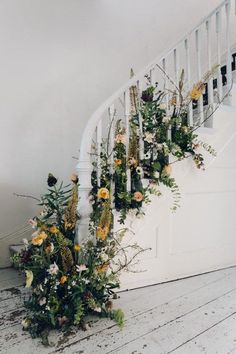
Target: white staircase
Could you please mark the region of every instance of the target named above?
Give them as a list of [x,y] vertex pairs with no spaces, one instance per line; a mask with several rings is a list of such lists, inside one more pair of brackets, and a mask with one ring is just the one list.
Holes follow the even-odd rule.
[[[217,158],[207,157],[206,164],[207,170],[203,172],[196,171],[189,160],[175,164],[174,173],[182,194],[181,208],[175,214],[171,214],[170,209],[169,195],[163,192],[164,196],[158,199],[153,198],[153,203],[146,210],[146,216],[139,220],[127,220],[127,226],[132,227],[135,234],[131,233],[127,235],[126,242],[136,241],[141,246],[152,249],[143,254],[138,268],[146,271],[139,273],[126,273],[122,275],[122,288],[132,288],[166,281],[204,272],[236,264],[236,211],[235,207],[236,195],[235,179],[236,175],[236,160],[234,152],[236,151],[236,93],[233,85],[232,94],[224,99],[225,105],[220,107],[214,114],[214,119],[202,125],[199,134],[204,140],[214,145],[218,153]],[[213,107],[232,87],[236,63],[236,57],[233,45],[236,41],[236,3],[229,0],[224,0],[212,13],[165,54],[155,60],[140,73],[132,78],[100,107],[89,120],[82,139],[78,166],[78,173],[80,177],[80,199],[78,210],[81,216],[81,225],[79,231],[79,242],[87,235],[89,216],[91,209],[88,197],[91,187],[90,177],[92,170],[90,155],[92,141],[95,141],[99,152],[102,140],[107,134],[107,125],[112,122],[113,132],[116,119],[123,119],[128,135],[130,113],[129,88],[136,84],[140,95],[145,86],[146,81],[145,76],[148,74],[152,83],[158,82],[160,89],[167,89],[170,83],[163,71],[167,72],[173,82],[177,85],[182,68],[184,69],[188,88],[191,88],[193,83],[201,79],[203,74],[215,64],[220,63],[215,77],[206,82],[206,93],[198,102],[197,106],[189,103],[188,120],[189,126],[203,123],[207,106]],[[142,119],[139,128],[142,133]]]

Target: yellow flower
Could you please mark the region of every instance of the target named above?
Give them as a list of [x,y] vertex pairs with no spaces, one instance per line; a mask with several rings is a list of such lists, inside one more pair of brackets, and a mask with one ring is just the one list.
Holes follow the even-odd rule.
[[109,266],[109,262],[107,263],[105,263],[96,267],[96,269],[98,273],[102,273],[106,272]]
[[120,159],[115,159],[114,162],[116,166],[118,166],[122,164],[122,160]]
[[67,281],[68,277],[64,275],[64,277],[63,275],[60,279],[60,284],[62,285]]
[[43,231],[41,233],[31,239],[33,240],[31,241],[33,245],[38,246],[42,245],[43,241],[47,238],[47,234]]
[[44,240],[49,236],[43,231],[37,236],[43,239]]
[[55,234],[59,232],[59,229],[54,225],[49,228],[50,233],[51,233]]
[[73,224],[69,222],[65,222],[65,229],[67,230],[68,229],[72,229],[73,228]]
[[192,89],[190,93],[190,96],[192,100],[199,100],[199,99],[202,95],[204,93],[205,87],[203,83],[202,82],[198,82],[200,83],[195,84]]
[[109,199],[109,190],[106,188],[100,188],[98,191],[97,196],[98,198],[105,199]]
[[141,202],[142,201],[144,197],[142,193],[138,191],[134,193],[133,199],[138,202]]
[[172,172],[172,167],[169,163],[169,165],[164,166],[164,171],[166,175],[170,176]]
[[78,182],[78,176],[76,174],[72,174],[71,179],[71,181],[75,184],[79,183]]
[[106,226],[103,227],[99,226],[98,225],[96,232],[97,238],[103,241],[105,240],[108,234],[109,230],[110,229]]
[[38,246],[42,245],[43,241],[43,238],[38,236],[36,236],[32,238],[32,241],[31,241],[34,246]]
[[74,246],[74,250],[77,252],[79,252],[81,248],[82,247],[78,244],[75,244]]
[[33,280],[33,272],[29,270],[27,270],[25,271],[26,277],[26,283],[25,287],[28,288],[30,288]]

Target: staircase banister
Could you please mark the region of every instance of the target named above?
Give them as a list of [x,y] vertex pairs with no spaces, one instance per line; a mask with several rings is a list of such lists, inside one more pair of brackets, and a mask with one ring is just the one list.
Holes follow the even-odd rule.
[[163,59],[167,57],[182,43],[189,38],[191,34],[195,32],[201,25],[205,23],[213,16],[223,7],[231,2],[231,0],[224,0],[213,10],[206,16],[192,29],[188,33],[183,36],[169,49],[161,55],[156,58],[137,74],[130,79],[119,89],[104,102],[92,115],[86,125],[81,142],[80,149],[78,168],[81,161],[86,162],[90,160],[89,156],[89,152],[91,147],[93,132],[94,134],[94,129],[97,125],[103,114],[114,102],[117,99],[131,86],[134,85],[149,72],[155,67],[157,63],[161,63]]

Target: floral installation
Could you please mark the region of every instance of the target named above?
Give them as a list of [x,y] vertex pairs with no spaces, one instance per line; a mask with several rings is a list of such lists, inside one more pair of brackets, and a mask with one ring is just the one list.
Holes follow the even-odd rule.
[[[124,315],[121,309],[113,309],[112,298],[116,298],[115,290],[119,288],[119,276],[121,271],[133,271],[132,266],[136,264],[139,254],[145,251],[135,243],[124,246],[122,241],[128,229],[124,228],[115,232],[113,228],[114,220],[114,211],[118,211],[120,224],[124,224],[128,213],[138,216],[144,214],[143,205],[151,201],[150,195],[162,195],[159,188],[161,183],[170,189],[174,197],[172,209],[174,211],[179,207],[180,193],[172,172],[172,164],[191,156],[198,169],[204,169],[204,159],[200,147],[215,156],[215,150],[206,143],[200,141],[196,132],[197,126],[188,126],[188,110],[190,104],[194,105],[204,93],[204,81],[212,75],[213,71],[206,74],[203,80],[194,85],[188,93],[184,89],[184,72],[182,72],[178,86],[172,91],[159,91],[157,83],[153,86],[147,76],[147,87],[139,97],[137,86],[131,86],[129,91],[130,97],[130,111],[128,128],[120,118],[114,123],[114,118],[109,128],[108,138],[103,140],[99,149],[95,144],[91,155],[93,168],[91,175],[92,188],[90,192],[91,210],[88,235],[82,243],[78,242],[79,217],[77,207],[79,202],[78,189],[78,175],[72,175],[70,184],[65,186],[51,173],[47,178],[48,190],[40,199],[41,213],[29,221],[34,230],[31,240],[24,240],[24,250],[12,258],[14,265],[25,273],[26,285],[31,291],[26,306],[29,310],[27,317],[22,321],[23,328],[28,330],[33,337],[41,336],[46,345],[49,329],[65,330],[72,326],[86,327],[86,319],[88,314],[114,319],[121,328],[124,324]],[[112,123],[114,126],[114,142],[110,142]]]
[[[59,184],[56,178],[51,173],[48,178],[48,192],[42,196],[40,204],[42,208],[41,214],[29,221],[34,230],[31,240],[24,242],[25,247],[22,252],[12,257],[13,265],[25,273],[26,287],[31,289],[29,298],[25,304],[29,311],[27,317],[22,321],[23,328],[28,330],[33,337],[41,336],[44,344],[47,344],[47,337],[50,329],[66,330],[71,326],[78,326],[86,329],[86,316],[89,314],[114,319],[121,328],[124,323],[124,315],[121,309],[112,309],[112,297],[117,298],[114,289],[119,288],[119,275],[122,269],[128,270],[132,262],[143,250],[137,245],[128,245],[125,249],[120,245],[126,230],[121,230],[115,234],[111,232],[112,219],[109,198],[109,190],[102,187],[97,193],[98,200],[103,202],[100,206],[98,203],[100,224],[91,233],[87,240],[79,244],[76,237],[79,218],[77,213],[78,193],[78,178],[74,174],[71,179],[72,185],[63,186],[63,183]],[[129,257],[122,258],[126,250],[133,250],[133,254]]]
[[[217,67],[216,65],[211,71],[207,72],[203,79],[194,85],[190,91],[186,91],[184,85],[184,71],[182,71],[178,85],[171,91],[160,91],[157,83],[152,86],[147,75],[147,87],[138,98],[138,89],[135,85],[130,87],[130,106],[129,135],[126,131],[127,127],[121,119],[116,120],[114,146],[109,152],[110,136],[101,143],[100,166],[98,166],[97,160],[93,163],[94,169],[92,175],[92,189],[91,193],[93,205],[97,206],[97,191],[105,186],[110,192],[112,186],[110,199],[116,209],[120,214],[119,222],[124,223],[128,213],[132,210],[137,215],[144,215],[143,204],[150,203],[150,195],[154,194],[160,197],[161,193],[159,188],[161,184],[169,188],[173,195],[173,204],[171,208],[174,212],[180,205],[180,192],[172,172],[172,165],[177,162],[190,157],[198,169],[205,169],[203,155],[200,148],[204,149],[215,157],[216,151],[209,145],[199,140],[196,130],[199,126],[189,126],[188,117],[189,105],[196,106],[198,100],[203,96],[205,88],[204,83],[212,77]],[[98,184],[97,173],[99,168],[101,172],[101,180]],[[95,206],[93,217],[95,222],[97,210]],[[140,129],[140,117],[142,122],[142,133]],[[203,122],[210,118],[210,113]],[[93,154],[97,157],[96,148]],[[139,144],[141,138],[143,147]],[[129,189],[127,182],[130,178]],[[113,163],[110,161],[113,154]],[[167,76],[172,83],[171,79]]]

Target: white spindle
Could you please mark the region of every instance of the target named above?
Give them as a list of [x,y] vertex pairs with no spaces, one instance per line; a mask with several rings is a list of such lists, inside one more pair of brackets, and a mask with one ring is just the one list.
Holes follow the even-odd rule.
[[[176,48],[175,48],[173,53],[174,55],[174,76],[175,84],[177,88],[176,87],[176,91],[178,87],[179,90],[179,54]],[[179,99],[178,90],[176,93],[177,106],[179,103]]]
[[[187,80],[187,84],[189,91],[191,88],[191,74],[190,63],[189,46],[189,39],[185,39],[185,50],[186,62]],[[189,126],[193,126],[193,114],[192,101],[190,101],[188,108],[188,122]]]
[[173,52],[174,56],[174,67],[175,83],[178,88],[179,82],[179,54],[176,48],[175,48]]
[[141,80],[138,80],[137,82],[138,100],[138,109],[139,127],[139,156],[141,160],[144,158],[144,150],[143,133],[143,121],[142,116],[140,112],[141,104],[142,87],[142,83]]
[[[167,71],[166,58],[163,58],[162,61],[162,66],[164,73],[163,77],[164,83],[165,98],[166,112],[167,117],[168,117],[170,113],[169,110],[169,83],[165,74]],[[170,141],[171,139],[171,126],[170,126],[167,133],[167,137]]]
[[232,60],[230,44],[230,8],[231,4],[229,0],[225,5],[226,19],[226,37],[227,55],[227,88],[228,90],[231,88],[232,80],[232,73],[231,66]]
[[[211,29],[211,19],[210,19],[206,21],[207,40],[207,48],[208,66],[208,70],[211,70],[212,68],[212,62],[211,43],[212,36]],[[208,82],[208,104],[211,105],[213,104],[213,78],[211,77]]]
[[101,178],[101,160],[100,156],[101,152],[102,134],[102,119],[100,119],[96,128],[96,133],[97,151],[97,181],[99,186],[100,186]]
[[[127,89],[124,93],[125,112],[125,119],[126,137],[126,157],[128,160],[129,151],[129,147],[130,129],[130,100],[129,89]],[[128,192],[131,191],[131,177],[130,170],[127,166],[127,190]]]
[[217,91],[219,99],[221,102],[222,96],[222,79],[220,63],[221,63],[221,27],[222,29],[221,22],[221,9],[218,9],[220,10],[216,12],[216,27],[217,53],[217,63],[219,66],[217,72]]
[[[201,66],[201,52],[200,48],[201,38],[200,39],[201,34],[200,29],[197,29],[195,32],[196,47],[197,59],[197,71],[198,81],[201,81],[202,77]],[[203,104],[203,99],[202,94],[198,101],[198,111],[200,118],[200,123],[202,123],[204,119]]]
[[154,77],[153,73],[154,69],[152,69],[154,68],[150,69],[149,78],[150,76],[150,85],[153,86],[154,82]]
[[[109,144],[110,146],[110,162],[111,164],[110,173],[113,173],[114,171],[114,156],[113,152],[114,146],[114,141],[115,137],[114,130],[115,124],[114,120],[115,114],[115,108],[113,103],[109,108],[108,110],[110,126]],[[112,209],[114,206],[114,200],[113,196],[114,186],[114,182],[115,181],[111,180],[110,190],[111,196],[111,201]]]
[[113,152],[114,146],[114,138],[115,140],[114,132],[114,128],[115,124],[114,120],[115,114],[115,108],[113,103],[109,108],[108,111],[109,117],[110,129],[109,144],[110,148],[110,152],[111,156],[110,155],[111,163],[112,165],[114,158]]
[[[206,122],[206,126],[211,127],[213,126],[213,117],[212,112],[214,95],[213,94],[213,80],[212,76],[211,76],[208,81],[207,86],[208,104],[208,108],[210,108],[209,113],[209,117]],[[206,22],[207,42],[207,50],[208,68],[209,72],[212,68],[212,63],[211,44],[211,38],[212,40],[211,33],[211,19],[208,19]]]

